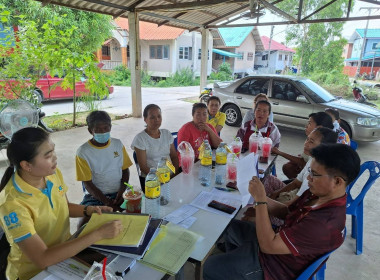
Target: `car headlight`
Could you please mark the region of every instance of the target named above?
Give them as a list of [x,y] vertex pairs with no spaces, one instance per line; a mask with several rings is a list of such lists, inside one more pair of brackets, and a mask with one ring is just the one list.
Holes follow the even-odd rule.
[[365,126],[378,126],[380,123],[379,119],[377,118],[358,118],[357,120],[357,124]]

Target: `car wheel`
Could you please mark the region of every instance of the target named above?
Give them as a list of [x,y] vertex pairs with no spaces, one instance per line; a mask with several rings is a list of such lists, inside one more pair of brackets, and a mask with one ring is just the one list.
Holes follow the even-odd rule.
[[346,131],[350,138],[351,140],[352,136],[352,132],[350,127],[346,121],[342,120],[340,122],[340,126]]
[[38,106],[42,103],[43,99],[42,94],[40,91],[36,90],[34,90],[31,97],[32,100],[30,101],[34,104]]
[[240,110],[236,105],[230,104],[226,106],[225,106],[223,110],[223,111],[226,115],[226,124],[230,126],[239,126],[241,123],[242,119]]

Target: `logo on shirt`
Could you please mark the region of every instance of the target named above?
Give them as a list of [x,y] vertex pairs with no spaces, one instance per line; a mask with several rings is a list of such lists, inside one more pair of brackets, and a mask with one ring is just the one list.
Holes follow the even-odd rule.
[[64,191],[61,185],[60,187],[59,185],[58,190],[59,193],[62,197],[64,195]]
[[10,230],[18,227],[21,226],[21,225],[18,218],[17,213],[13,212],[12,212],[8,214],[10,215],[6,215],[3,217],[6,227],[7,225],[8,230]]
[[116,151],[114,151],[114,158],[115,158],[119,157],[119,153]]

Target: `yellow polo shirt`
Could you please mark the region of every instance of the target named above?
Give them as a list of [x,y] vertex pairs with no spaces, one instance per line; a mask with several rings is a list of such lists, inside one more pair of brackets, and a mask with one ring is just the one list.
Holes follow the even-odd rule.
[[56,173],[46,177],[46,188],[43,190],[38,189],[25,182],[16,172],[9,181],[4,189],[0,193],[0,226],[4,229],[7,239],[11,246],[6,273],[8,279],[13,280],[18,278],[22,280],[31,278],[40,272],[40,269],[34,265],[20,249],[17,243],[30,237],[37,233],[49,248],[50,247],[65,242],[70,237],[69,214],[68,204],[66,197],[67,187],[64,182],[60,170],[56,168]]
[[226,114],[222,112],[217,112],[215,116],[212,118],[210,118],[210,115],[207,121],[207,123],[211,124],[214,128],[216,128],[218,124],[219,125],[223,127],[225,124],[226,118]]

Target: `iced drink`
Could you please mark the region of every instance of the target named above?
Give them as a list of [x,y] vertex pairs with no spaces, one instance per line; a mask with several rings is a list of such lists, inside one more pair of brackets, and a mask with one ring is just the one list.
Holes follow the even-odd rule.
[[256,154],[258,150],[259,142],[253,141],[252,140],[249,144],[249,151],[250,153],[254,153]]
[[142,193],[139,191],[134,191],[134,195],[131,190],[128,190],[128,191],[124,193],[124,198],[126,202],[126,206],[125,208],[127,213],[141,213],[141,207]]
[[191,173],[194,162],[192,161],[194,161],[193,157],[184,155],[181,155],[181,164],[182,170],[184,174],[188,174]]
[[227,180],[230,181],[236,181],[237,176],[237,172],[236,165],[228,165],[227,168],[227,177],[228,175]]
[[271,143],[263,143],[262,146],[262,155],[264,158],[268,158],[270,154],[271,148],[272,147]]

